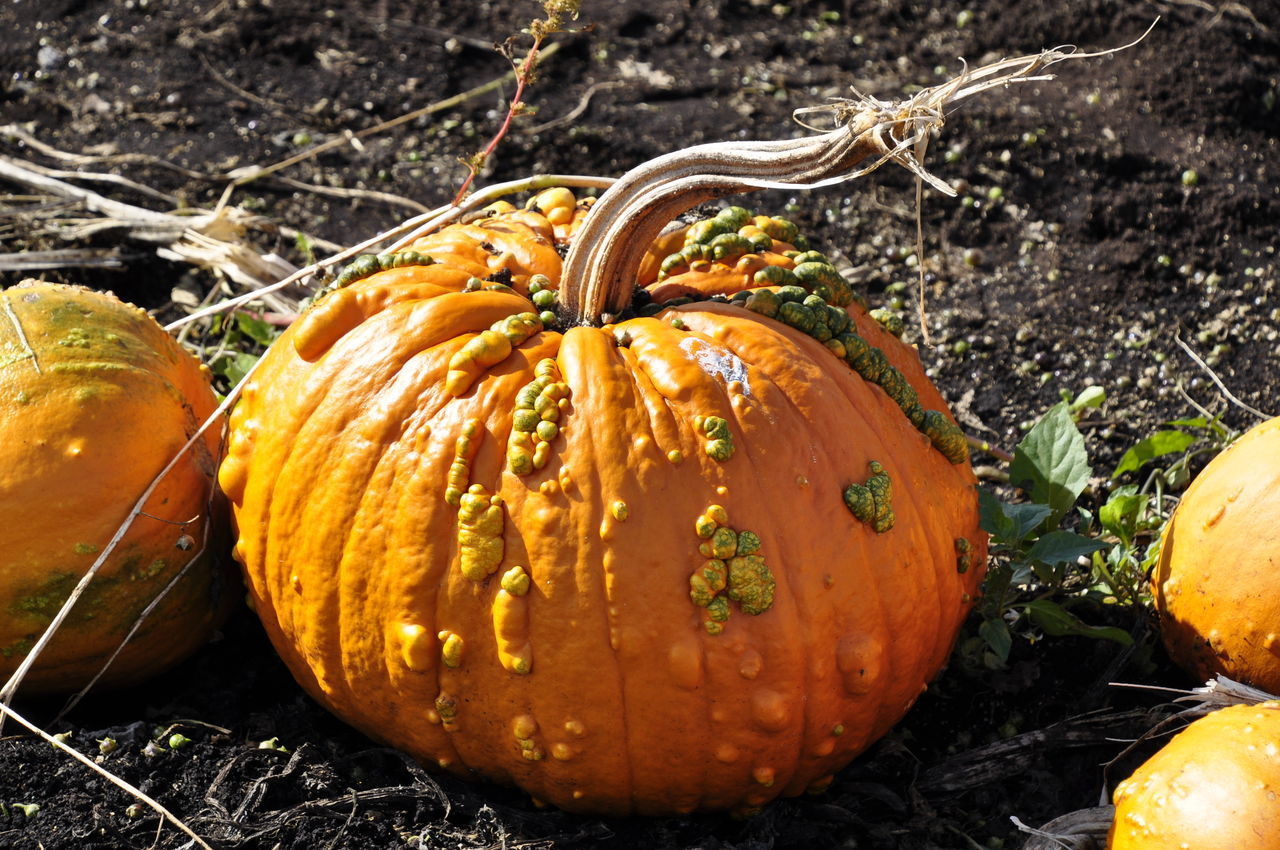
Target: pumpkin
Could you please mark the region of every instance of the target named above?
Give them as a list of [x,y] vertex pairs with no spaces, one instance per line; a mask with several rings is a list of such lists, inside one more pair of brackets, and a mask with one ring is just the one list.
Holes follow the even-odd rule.
[[1280,784],[1280,701],[1222,708],[1191,723],[1117,788],[1114,795],[1115,815],[1107,845],[1110,850],[1162,850],[1182,847],[1197,850],[1275,850],[1280,847],[1280,820],[1276,816],[1276,790]]
[[[731,206],[691,225],[667,223],[692,205],[747,188],[709,145],[640,167],[590,206],[565,188],[538,194],[524,210],[499,202],[477,220],[449,226],[395,253],[361,258],[268,351],[233,412],[227,455],[219,474],[237,525],[236,554],[265,630],[299,682],[322,704],[364,732],[458,776],[516,784],[536,799],[570,810],[615,815],[745,809],[818,788],[900,719],[944,663],[983,574],[986,548],[965,441],[912,349],[870,316],[826,257],[808,249],[792,223]],[[804,179],[821,179],[885,149],[861,124],[819,138],[831,154],[804,160]],[[791,142],[751,149],[750,174],[783,181],[796,170]]]
[[[104,551],[147,487],[217,406],[207,371],[145,312],[110,295],[67,285],[26,282],[0,292],[0,523],[0,672],[11,676],[84,575]],[[216,563],[209,555],[218,538],[206,543],[211,517],[220,429],[215,427],[164,477],[24,679],[23,687],[33,692],[71,691],[88,684],[124,639],[146,606],[198,555],[110,666],[100,682],[115,685],[135,681],[172,665],[207,640],[236,594],[227,593],[228,563]]]
[[1220,673],[1274,694],[1280,691],[1280,507],[1280,418],[1271,419],[1249,430],[1205,467],[1187,489],[1166,528],[1159,562],[1153,575],[1155,605],[1159,612],[1162,637],[1172,659],[1202,682]]

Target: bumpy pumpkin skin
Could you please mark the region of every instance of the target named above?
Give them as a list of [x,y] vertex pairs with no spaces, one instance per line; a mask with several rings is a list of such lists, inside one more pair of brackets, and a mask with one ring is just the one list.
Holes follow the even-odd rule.
[[[217,406],[206,370],[143,311],[106,294],[58,284],[26,283],[0,292],[0,535],[0,676],[12,673],[86,571],[105,548],[147,485]],[[88,683],[125,636],[139,614],[202,546],[214,495],[213,483],[220,429],[215,427],[159,485],[131,529],[105,564],[24,681],[23,692],[71,691]],[[172,665],[206,641],[237,595],[229,590],[227,563],[216,564],[204,554],[149,617],[100,682],[110,686],[135,681]]]
[[[323,299],[271,348],[236,408],[220,482],[231,500],[249,593],[268,633],[299,682],[319,701],[362,731],[459,775],[516,784],[539,799],[570,810],[622,815],[741,809],[816,788],[899,720],[944,662],[982,575],[986,548],[969,464],[947,462],[887,395],[808,335],[729,303],[699,302],[605,327],[536,332],[468,382],[450,373],[451,358],[497,321],[532,310],[529,299],[510,291],[457,292],[478,269],[442,261],[377,272]],[[522,211],[468,227],[490,248],[473,255],[456,247],[466,232],[451,228],[414,246],[420,254],[469,256],[521,293],[534,273],[559,279],[554,227]],[[546,465],[518,475],[509,445],[521,392],[548,357],[565,388]],[[855,328],[904,374],[926,407],[946,409],[912,351],[853,306]],[[879,534],[847,509],[841,491],[866,481],[875,460],[892,485],[892,528]],[[735,544],[764,562],[726,555],[731,586],[717,592],[714,574],[697,605],[692,582],[729,528],[739,533]],[[500,240],[521,227],[533,244],[514,250]],[[732,447],[715,445],[723,419]]]
[[1275,694],[1280,690],[1280,517],[1280,417],[1255,426],[1208,464],[1187,489],[1166,529],[1160,561],[1153,577],[1156,607],[1160,613],[1162,636],[1173,660],[1202,681],[1220,673]]
[[1167,850],[1180,847],[1201,850],[1276,850],[1280,847],[1280,820],[1277,816],[1277,790],[1280,786],[1280,703],[1268,702],[1250,706],[1242,705],[1223,708],[1193,722],[1115,789],[1114,800],[1116,811],[1107,846],[1111,850]]

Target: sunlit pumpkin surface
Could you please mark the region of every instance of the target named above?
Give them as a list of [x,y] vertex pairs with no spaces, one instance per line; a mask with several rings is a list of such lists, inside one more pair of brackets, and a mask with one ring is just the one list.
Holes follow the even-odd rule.
[[1220,673],[1272,693],[1280,693],[1280,418],[1274,418],[1252,428],[1206,466],[1186,491],[1166,529],[1160,561],[1153,576],[1156,608],[1160,612],[1161,632],[1172,658],[1202,682]]
[[[561,190],[538,197],[529,211],[499,205],[487,219],[429,235],[400,256],[361,261],[271,348],[236,409],[221,483],[234,505],[240,558],[258,614],[295,676],[318,700],[367,733],[457,774],[516,784],[540,800],[573,810],[620,814],[744,808],[823,787],[835,772],[898,721],[943,664],[981,578],[986,552],[964,440],[910,349],[868,315],[833,268],[796,248],[794,226],[737,211],[719,217],[741,240],[718,250],[687,247],[723,235],[698,226],[660,239],[637,281],[662,298],[684,296],[677,307],[637,301],[642,317],[554,331],[545,324],[562,268],[556,245],[571,235],[584,207]],[[737,297],[687,302],[691,293]]]
[[[0,561],[0,675],[8,677],[27,654],[75,586],[107,546],[141,494],[217,406],[207,372],[143,311],[105,294],[69,286],[42,283],[16,286],[0,292]],[[24,682],[24,691],[70,691],[87,684],[125,637],[140,614],[193,558],[197,559],[147,619],[101,681],[108,684],[128,682],[165,668],[202,644],[239,594],[226,586],[226,568],[212,564],[208,552],[219,540],[206,541],[220,428],[215,426],[160,482],[138,518],[105,563]]]
[[1107,845],[1110,850],[1275,850],[1280,847],[1280,818],[1276,817],[1280,787],[1280,703],[1270,702],[1254,705],[1239,705],[1221,709],[1195,721],[1115,789],[1116,814]]

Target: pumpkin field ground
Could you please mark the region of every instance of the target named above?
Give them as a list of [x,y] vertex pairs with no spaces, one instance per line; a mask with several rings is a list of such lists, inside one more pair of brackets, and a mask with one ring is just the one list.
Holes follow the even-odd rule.
[[[803,133],[790,113],[857,90],[887,100],[942,81],[969,65],[1068,43],[1090,52],[1130,43],[1161,18],[1143,42],[1113,55],[1058,64],[1055,79],[991,91],[961,106],[933,141],[925,165],[957,189],[956,199],[925,190],[922,209],[928,341],[917,319],[915,178],[893,165],[852,183],[794,196],[773,189],[740,202],[791,217],[875,305],[899,310],[927,368],[966,431],[1008,451],[1049,406],[1097,385],[1107,400],[1078,414],[1095,475],[1081,504],[1095,509],[1123,452],[1167,422],[1210,412],[1238,431],[1259,420],[1224,394],[1272,415],[1280,413],[1280,315],[1276,251],[1280,201],[1280,10],[1274,0],[1238,3],[973,0],[967,3],[584,0],[575,31],[555,35],[520,116],[481,174],[480,186],[536,173],[613,175],[674,148],[722,139],[781,138]],[[1090,638],[1016,635],[1007,665],[986,665],[974,617],[951,663],[895,730],[844,771],[824,795],[779,801],[750,819],[713,816],[606,821],[537,808],[521,793],[434,776],[335,721],[297,688],[248,610],[237,611],[217,639],[181,667],[126,692],[92,696],[55,723],[59,703],[25,698],[17,708],[167,806],[215,848],[752,848],[1014,848],[1026,840],[1009,818],[1035,825],[1098,802],[1153,746],[1125,754],[1126,744],[1165,714],[1167,694],[1112,687],[1111,682],[1193,687],[1165,658],[1149,615],[1097,605],[1079,616],[1132,634],[1132,647]],[[214,208],[238,168],[272,165],[323,141],[364,130],[501,77],[509,65],[492,47],[539,15],[539,4],[518,0],[421,3],[276,0],[43,0],[0,7],[0,157],[56,171],[56,178],[147,209]],[[247,238],[257,249],[305,265],[307,245],[349,245],[452,198],[466,174],[460,161],[482,149],[504,118],[511,82],[405,123],[360,137],[234,189],[228,202],[259,217]],[[0,848],[133,848],[189,846],[183,834],[65,755],[7,725],[0,747]],[[113,264],[0,272],[4,286],[32,275],[111,290],[170,321],[216,286],[214,274],[164,258],[136,231],[106,226],[73,242],[64,239],[76,210],[0,173],[2,253],[87,247]],[[84,172],[126,176],[133,185],[85,177]],[[975,453],[975,465],[1000,468],[996,458]]]

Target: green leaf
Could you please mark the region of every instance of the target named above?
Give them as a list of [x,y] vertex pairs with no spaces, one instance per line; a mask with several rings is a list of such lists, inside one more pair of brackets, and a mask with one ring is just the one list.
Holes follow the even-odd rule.
[[262,345],[266,346],[271,344],[279,333],[278,329],[260,319],[244,313],[237,313],[236,318],[238,328],[247,336]]
[[1132,539],[1137,528],[1137,522],[1144,512],[1149,502],[1149,495],[1137,492],[1136,486],[1132,485],[1116,489],[1105,504],[1099,508],[1098,515],[1099,521],[1104,528],[1119,537],[1126,543]]
[[1009,469],[1010,481],[1028,491],[1033,501],[1050,507],[1053,522],[1065,515],[1086,485],[1091,471],[1088,461],[1083,438],[1071,417],[1066,403],[1060,403],[1050,408],[1017,446]]
[[1185,451],[1198,440],[1196,436],[1185,431],[1171,430],[1159,431],[1140,441],[1125,452],[1111,477],[1115,478],[1126,472],[1137,470],[1155,458]]
[[979,489],[980,522],[981,528],[992,536],[998,542],[1012,545],[1021,541],[1049,516],[1051,509],[1047,505],[1031,503],[1005,503],[987,491]]
[[216,374],[224,378],[233,386],[238,384],[259,359],[258,355],[236,352],[219,359],[211,365],[211,370]]
[[1048,635],[1057,637],[1071,635],[1110,640],[1125,646],[1131,645],[1133,641],[1129,633],[1122,629],[1111,627],[1092,626],[1085,623],[1055,602],[1041,599],[1028,602],[1023,607],[1032,622]]
[[1105,389],[1097,385],[1091,385],[1080,392],[1069,404],[1069,411],[1075,413],[1085,409],[1101,407],[1106,400],[1107,396]]
[[1052,565],[1075,562],[1080,557],[1105,548],[1105,544],[1098,540],[1067,531],[1051,531],[1041,536],[1026,554],[1026,559]]
[[1004,620],[999,618],[985,619],[979,626],[978,632],[996,657],[1002,662],[1007,661],[1012,647],[1012,637]]

